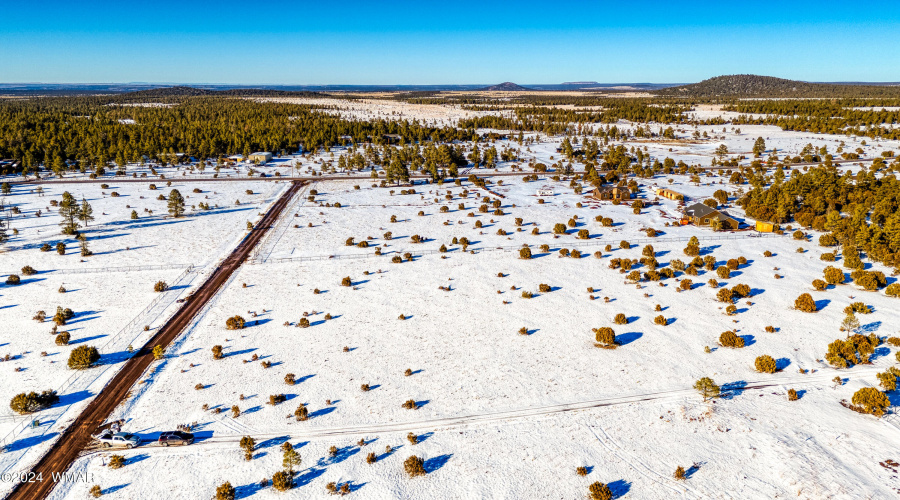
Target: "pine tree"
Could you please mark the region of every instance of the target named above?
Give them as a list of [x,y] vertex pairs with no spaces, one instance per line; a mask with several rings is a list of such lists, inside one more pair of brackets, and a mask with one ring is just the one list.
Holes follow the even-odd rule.
[[183,197],[177,189],[173,189],[170,193],[168,199],[168,211],[173,217],[178,218],[184,213],[185,209],[185,203]]
[[752,149],[755,157],[759,158],[765,151],[766,147],[764,139],[762,137],[758,137],[756,140]]
[[286,472],[293,473],[295,466],[299,466],[301,463],[301,456],[293,447],[287,443],[285,444],[289,445],[284,447],[283,462],[283,466]]
[[75,235],[79,226],[77,221],[79,217],[80,208],[74,197],[67,191],[62,194],[63,199],[59,204],[58,212],[62,220],[59,224],[63,227],[62,234]]
[[92,215],[92,208],[90,204],[83,198],[81,205],[77,214],[77,219],[83,222],[85,227],[87,227],[89,222],[94,220],[94,217]]

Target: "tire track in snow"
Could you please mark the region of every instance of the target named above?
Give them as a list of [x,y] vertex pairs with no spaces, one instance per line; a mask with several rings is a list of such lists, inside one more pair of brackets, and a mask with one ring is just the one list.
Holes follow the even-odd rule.
[[[522,408],[454,417],[447,417],[416,421],[357,425],[312,429],[301,432],[291,432],[287,430],[280,432],[254,433],[253,437],[262,438],[287,437],[292,440],[305,440],[364,436],[382,433],[437,430],[448,428],[508,421],[513,419],[530,418],[575,411],[636,403],[678,400],[687,397],[696,397],[697,393],[693,388],[687,388],[582,401],[578,402]],[[809,387],[820,383],[831,383],[833,370],[817,375],[809,375],[787,379],[774,378],[769,380],[748,382],[740,391],[757,391],[790,384]],[[244,434],[214,436],[201,441],[192,446],[207,446],[219,443],[237,443]],[[863,368],[858,370],[847,370],[842,372],[848,376],[861,376],[878,372],[879,368]],[[137,449],[153,450],[157,448],[152,446],[143,446]]]
[[[607,450],[632,469],[649,480],[659,485],[683,496],[689,493],[696,493],[685,486],[680,488],[668,483],[668,481],[659,479],[660,475],[654,471],[641,461],[624,456],[621,449],[610,437],[600,425],[595,426],[603,433],[604,438],[600,437],[592,426],[585,425],[591,433]],[[641,466],[635,465],[635,462]]]

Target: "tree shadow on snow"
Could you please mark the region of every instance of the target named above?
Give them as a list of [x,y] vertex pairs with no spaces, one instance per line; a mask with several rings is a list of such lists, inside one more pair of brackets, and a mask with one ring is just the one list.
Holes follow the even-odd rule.
[[308,414],[308,418],[312,419],[324,416],[331,413],[337,409],[333,406],[329,406],[324,408],[317,410]]
[[607,484],[612,494],[612,498],[619,498],[623,496],[629,492],[631,487],[631,483],[627,481],[619,479],[611,482]]
[[746,381],[736,381],[721,385],[721,399],[730,399],[733,397],[741,395],[744,391],[747,385]]
[[781,371],[785,369],[789,366],[790,366],[791,362],[789,358],[779,358],[777,359],[776,360],[776,370]]
[[69,345],[74,345],[86,342],[100,338],[106,337],[107,335],[103,334],[105,335],[97,335],[73,340],[69,342]]
[[816,309],[820,311],[826,307],[831,301],[827,299],[823,299],[815,301]]
[[452,458],[453,454],[445,454],[439,456],[428,459],[424,461],[423,467],[426,473],[431,473],[436,471],[443,467],[448,461]]
[[615,340],[621,346],[627,345],[634,342],[642,337],[642,332],[628,332],[616,336]]
[[[106,495],[107,494],[114,493],[120,490],[125,488],[131,484],[129,483],[125,483],[102,489],[102,494]],[[132,460],[130,459],[127,461],[129,462]]]
[[289,436],[278,436],[280,437],[271,438],[264,441],[258,444],[256,448],[261,449],[266,448],[274,446],[279,446],[285,442],[289,441]]

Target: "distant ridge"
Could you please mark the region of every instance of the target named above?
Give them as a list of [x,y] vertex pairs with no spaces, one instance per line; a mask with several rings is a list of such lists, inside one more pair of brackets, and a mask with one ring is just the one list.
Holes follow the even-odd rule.
[[267,89],[245,88],[218,90],[197,87],[183,86],[173,86],[142,90],[121,94],[125,97],[174,97],[197,96],[240,96],[263,97],[279,97],[322,96],[319,93],[307,91],[288,91]]
[[477,90],[484,91],[528,91],[533,89],[524,87],[514,83],[510,82],[506,82],[499,84],[486,87]]
[[703,98],[728,97],[792,97],[796,98],[815,97],[900,97],[900,86],[863,84],[812,83],[758,75],[740,74],[714,77],[697,83],[666,88],[654,91],[654,94],[664,96],[677,96]]

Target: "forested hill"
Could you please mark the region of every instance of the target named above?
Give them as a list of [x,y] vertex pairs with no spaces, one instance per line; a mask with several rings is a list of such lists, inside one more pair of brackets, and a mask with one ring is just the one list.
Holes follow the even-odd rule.
[[122,97],[134,97],[149,98],[172,97],[213,96],[278,97],[325,97],[325,95],[316,92],[306,91],[288,91],[267,89],[247,88],[239,88],[223,90],[215,90],[197,87],[183,86],[172,86],[138,91],[121,94]]
[[708,79],[698,83],[661,89],[651,92],[657,95],[697,98],[738,97],[804,98],[821,97],[843,98],[848,97],[900,97],[900,84],[883,85],[861,84],[833,84],[805,82],[758,75],[727,75]]

